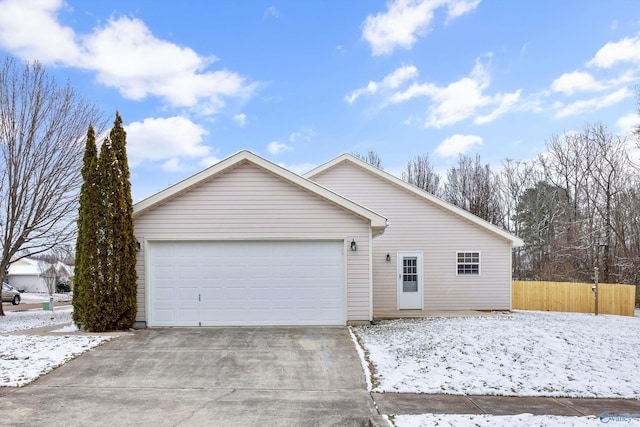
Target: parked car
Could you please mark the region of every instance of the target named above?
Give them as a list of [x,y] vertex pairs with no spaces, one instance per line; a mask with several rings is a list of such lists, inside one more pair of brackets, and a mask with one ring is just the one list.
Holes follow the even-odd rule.
[[19,291],[11,286],[3,282],[2,287],[2,302],[12,302],[13,305],[19,305],[21,299]]

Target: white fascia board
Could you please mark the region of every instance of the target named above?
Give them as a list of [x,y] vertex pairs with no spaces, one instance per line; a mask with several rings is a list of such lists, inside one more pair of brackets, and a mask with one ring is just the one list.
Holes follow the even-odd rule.
[[437,197],[432,194],[402,180],[350,154],[346,153],[328,162],[317,167],[302,176],[313,181],[313,177],[318,175],[326,171],[343,162],[350,162],[368,171],[373,174],[394,184],[409,192],[414,194],[479,226],[511,242],[512,247],[520,247],[524,245],[524,241],[518,237],[492,224],[469,212]]

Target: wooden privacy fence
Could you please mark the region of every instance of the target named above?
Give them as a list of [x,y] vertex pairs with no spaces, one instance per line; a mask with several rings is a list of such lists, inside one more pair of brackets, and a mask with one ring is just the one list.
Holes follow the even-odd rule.
[[[587,283],[524,281],[512,281],[512,309],[569,312],[594,313],[595,307],[595,297],[592,288],[593,284]],[[619,284],[598,284],[599,297],[598,310],[599,314],[608,314],[634,316],[635,300],[635,286]]]

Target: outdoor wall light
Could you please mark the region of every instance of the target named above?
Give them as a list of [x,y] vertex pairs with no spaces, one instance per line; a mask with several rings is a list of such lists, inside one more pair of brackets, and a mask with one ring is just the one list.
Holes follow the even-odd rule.
[[386,261],[389,262],[391,261],[391,258],[389,253],[387,253],[386,257]]
[[356,251],[357,249],[357,245],[354,239],[352,239],[352,241],[350,245],[350,249],[353,251]]
[[135,251],[138,252],[142,251],[141,250],[141,243],[138,241],[136,241]]

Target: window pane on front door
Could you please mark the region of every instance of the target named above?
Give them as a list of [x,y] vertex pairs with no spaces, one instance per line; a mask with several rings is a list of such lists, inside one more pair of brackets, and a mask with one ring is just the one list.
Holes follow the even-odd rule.
[[417,257],[403,257],[403,292],[418,292]]

